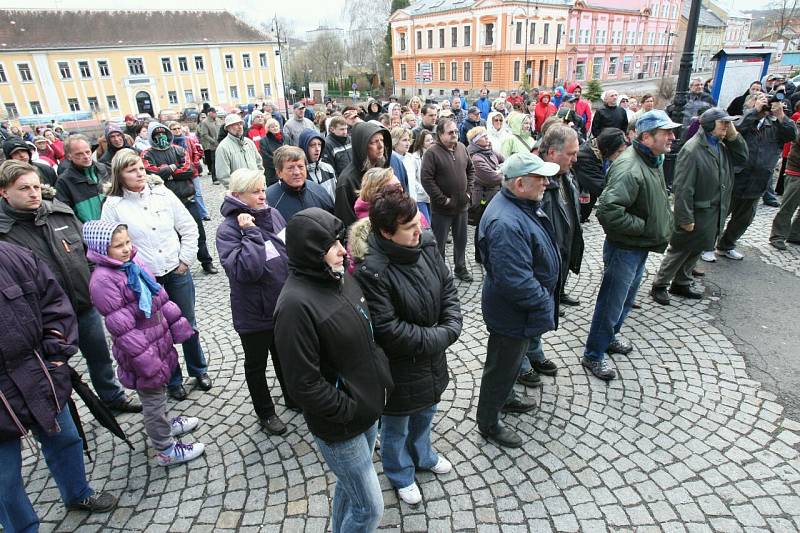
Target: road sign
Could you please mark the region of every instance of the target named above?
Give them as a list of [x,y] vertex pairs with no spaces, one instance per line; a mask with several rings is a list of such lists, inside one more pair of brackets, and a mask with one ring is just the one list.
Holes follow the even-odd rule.
[[433,68],[432,63],[419,63],[415,76],[415,80],[420,83],[430,83],[433,81],[432,68]]

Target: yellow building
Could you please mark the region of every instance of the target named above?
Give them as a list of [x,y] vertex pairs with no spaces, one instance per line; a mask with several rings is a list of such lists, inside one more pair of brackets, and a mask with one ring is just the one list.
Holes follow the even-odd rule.
[[53,117],[61,120],[91,118],[118,120],[126,113],[148,113],[154,116],[164,109],[178,110],[205,102],[219,106],[283,99],[283,85],[276,40],[224,11],[94,11],[0,10],[0,115],[25,122]]

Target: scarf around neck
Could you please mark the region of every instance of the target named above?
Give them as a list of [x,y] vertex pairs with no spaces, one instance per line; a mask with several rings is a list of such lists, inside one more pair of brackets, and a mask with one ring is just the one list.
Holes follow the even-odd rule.
[[663,163],[665,155],[663,154],[656,156],[653,153],[649,148],[637,140],[633,140],[633,145],[638,154],[640,155],[647,165],[653,168],[659,168]]
[[126,261],[120,268],[127,274],[127,285],[134,293],[138,298],[138,308],[144,313],[146,318],[150,318],[152,313],[152,296],[160,292],[161,287],[146,271],[142,270],[140,266],[132,261]]

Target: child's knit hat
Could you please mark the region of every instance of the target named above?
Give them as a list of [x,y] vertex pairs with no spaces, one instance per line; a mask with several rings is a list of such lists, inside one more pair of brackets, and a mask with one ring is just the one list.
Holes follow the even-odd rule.
[[83,226],[83,234],[84,240],[88,248],[101,255],[107,255],[108,250],[114,231],[120,226],[126,226],[120,223],[100,220],[87,221]]

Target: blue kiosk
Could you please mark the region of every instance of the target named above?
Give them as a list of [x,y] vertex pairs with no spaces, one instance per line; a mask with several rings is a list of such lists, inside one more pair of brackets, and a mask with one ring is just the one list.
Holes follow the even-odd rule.
[[770,48],[740,48],[736,49],[722,49],[711,58],[717,62],[713,76],[712,95],[720,107],[727,108],[731,101],[745,92],[753,81],[759,80],[763,82],[767,74],[771,58],[777,51]]

